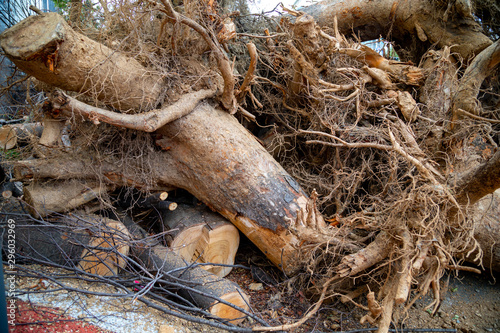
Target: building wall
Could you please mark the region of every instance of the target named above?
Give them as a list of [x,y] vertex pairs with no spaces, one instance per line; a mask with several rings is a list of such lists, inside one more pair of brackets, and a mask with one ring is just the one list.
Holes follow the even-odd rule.
[[50,0],[0,0],[0,32],[9,27],[20,21],[28,16],[36,14],[33,11],[29,10],[29,6],[33,5],[41,10],[45,12],[52,11],[56,11],[54,3]]

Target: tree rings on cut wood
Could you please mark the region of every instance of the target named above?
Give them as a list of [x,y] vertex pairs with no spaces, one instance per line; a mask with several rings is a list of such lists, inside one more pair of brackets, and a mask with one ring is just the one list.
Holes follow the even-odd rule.
[[118,268],[124,268],[127,262],[125,258],[129,253],[130,248],[128,244],[130,237],[129,231],[121,222],[102,217],[100,217],[98,226],[96,226],[98,231],[92,237],[88,245],[83,252],[78,267],[89,273],[104,276],[109,276],[118,275]]
[[[209,308],[209,312],[215,315],[220,318],[224,318],[231,319],[230,322],[236,325],[240,323],[244,320],[245,316],[239,311],[233,307],[219,302],[213,305]],[[230,303],[240,308],[247,310],[249,309],[250,298],[245,294],[240,291],[234,291],[220,296],[221,299]]]
[[167,242],[172,249],[183,258],[189,262],[210,263],[216,264],[212,266],[201,266],[206,270],[220,277],[224,277],[231,271],[231,267],[218,266],[217,264],[228,265],[234,264],[234,260],[239,244],[240,237],[237,228],[220,215],[202,207],[194,207],[187,205],[179,205],[178,209],[171,211],[165,211],[162,217],[164,225],[171,231],[167,237]]

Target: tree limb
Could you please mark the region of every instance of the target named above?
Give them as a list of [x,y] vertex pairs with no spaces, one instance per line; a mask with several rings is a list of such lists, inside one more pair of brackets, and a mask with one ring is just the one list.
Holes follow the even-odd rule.
[[215,90],[201,90],[196,92],[184,95],[175,103],[162,109],[157,109],[147,112],[139,114],[123,114],[91,106],[75,99],[59,91],[54,94],[51,98],[54,108],[62,111],[68,115],[81,115],[91,120],[96,124],[102,121],[109,124],[121,127],[149,132],[153,132],[170,122],[178,119],[190,113],[200,101],[214,95]]

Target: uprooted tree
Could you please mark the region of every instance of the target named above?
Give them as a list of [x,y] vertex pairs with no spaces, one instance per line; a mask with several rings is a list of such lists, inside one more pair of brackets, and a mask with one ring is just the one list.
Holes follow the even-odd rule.
[[[483,226],[471,217],[474,204],[500,187],[500,152],[498,148],[498,69],[500,50],[496,26],[487,24],[488,36],[476,21],[469,1],[326,1],[302,11],[286,10],[287,16],[260,19],[253,31],[238,32],[241,27],[249,30],[250,20],[235,13],[220,14],[212,0],[175,7],[169,0],[124,3],[120,8],[107,9],[98,29],[71,12],[69,25],[58,13],[32,16],[1,34],[0,42],[6,56],[47,92],[48,99],[36,114],[44,131],[31,146],[32,158],[5,162],[12,167],[15,178],[24,182],[24,200],[30,205],[32,216],[47,216],[52,210],[63,212],[82,207],[98,197],[102,205],[111,206],[107,193],[119,187],[132,187],[149,194],[182,187],[235,225],[282,271],[319,300],[311,315],[326,297],[341,290],[350,298],[366,292],[369,302],[364,320],[377,325],[382,333],[418,298],[432,289],[436,300],[430,306],[435,312],[440,302],[439,281],[445,270],[476,270],[459,264],[465,258],[498,269],[498,245],[476,236]],[[391,40],[400,59],[387,59],[359,41],[380,37]],[[295,324],[254,330],[290,329],[304,321]]]

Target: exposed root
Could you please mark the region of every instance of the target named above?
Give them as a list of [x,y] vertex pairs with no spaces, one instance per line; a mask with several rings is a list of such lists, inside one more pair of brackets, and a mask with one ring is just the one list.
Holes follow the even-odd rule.
[[196,92],[184,95],[175,103],[159,110],[153,110],[139,114],[122,114],[94,107],[81,102],[61,92],[58,92],[52,96],[52,103],[55,110],[64,112],[66,115],[71,117],[76,115],[88,118],[96,125],[103,122],[116,126],[148,132],[153,132],[168,123],[178,119],[192,112],[199,102],[214,95],[215,90],[201,90]]

